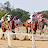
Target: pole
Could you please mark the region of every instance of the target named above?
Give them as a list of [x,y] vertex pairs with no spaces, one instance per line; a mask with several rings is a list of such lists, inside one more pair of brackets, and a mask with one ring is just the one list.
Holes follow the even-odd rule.
[[8,46],[11,47],[11,42],[9,32],[8,35]]
[[36,48],[35,42],[35,38],[32,34],[32,48]]

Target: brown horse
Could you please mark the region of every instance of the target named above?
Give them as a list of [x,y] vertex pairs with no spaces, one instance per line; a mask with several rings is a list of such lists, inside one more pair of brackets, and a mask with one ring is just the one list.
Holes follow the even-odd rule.
[[39,22],[36,21],[32,22],[32,24],[30,26],[28,22],[29,20],[30,19],[26,20],[27,21],[23,23],[23,26],[26,27],[27,32],[28,34],[28,28],[29,26],[31,30],[31,34],[34,30],[34,33],[32,34],[35,34],[37,29],[37,23]]
[[[15,21],[17,21],[13,19],[17,17],[16,16],[12,18],[12,20],[8,22],[8,28],[6,25],[2,25],[5,23],[3,22],[1,23],[1,27],[3,32],[6,32],[6,30],[11,30],[14,34],[15,32],[15,28],[18,27],[18,23],[17,25]],[[13,39],[15,40],[17,40],[15,39],[20,40],[16,38],[16,35],[13,35]],[[2,37],[1,40],[4,36],[4,33]],[[5,38],[4,37],[4,39],[5,39]]]
[[48,23],[44,22],[47,20],[43,19],[42,21],[38,23],[38,28],[40,31],[40,35],[41,35],[42,31],[44,35],[43,28],[44,30],[44,25]]

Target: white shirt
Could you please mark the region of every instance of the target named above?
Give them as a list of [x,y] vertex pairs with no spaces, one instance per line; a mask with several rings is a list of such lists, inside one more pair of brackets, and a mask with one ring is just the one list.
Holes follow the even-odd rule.
[[28,18],[32,19],[32,15],[34,14],[30,15],[30,17]]
[[6,21],[10,21],[10,19],[11,18],[7,17],[8,20]]

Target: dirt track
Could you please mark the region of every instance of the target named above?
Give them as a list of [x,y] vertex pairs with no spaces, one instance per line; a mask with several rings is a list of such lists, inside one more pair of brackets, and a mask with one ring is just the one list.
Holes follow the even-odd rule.
[[[16,35],[18,39],[19,38],[21,40],[11,40],[11,48],[32,48],[32,38],[30,41],[28,40],[22,40],[26,37],[24,36],[20,35],[22,36]],[[35,40],[36,44],[36,48],[48,48],[48,39],[46,39],[35,37],[36,42]],[[8,45],[7,38],[7,34],[6,36],[5,34],[6,40],[1,40],[0,38],[0,48],[9,48]],[[20,28],[20,33],[27,33],[23,31],[25,31],[25,28]],[[2,32],[1,28],[0,31]],[[7,31],[8,33],[9,31],[10,30]],[[17,33],[17,28],[16,31]],[[0,37],[1,39],[1,35]],[[28,37],[26,38],[28,39]],[[22,29],[22,30],[21,31],[21,29]],[[47,32],[47,29],[46,30]],[[10,32],[11,32],[12,31],[10,31]],[[45,34],[46,34],[46,33],[45,32]]]
[[[11,48],[32,48],[32,41],[31,41],[23,40],[25,41],[17,40],[11,40]],[[36,48],[48,48],[48,40],[43,39],[41,40],[37,39],[39,40],[36,40]],[[9,48],[8,45],[8,44],[7,40],[0,40],[0,48]]]

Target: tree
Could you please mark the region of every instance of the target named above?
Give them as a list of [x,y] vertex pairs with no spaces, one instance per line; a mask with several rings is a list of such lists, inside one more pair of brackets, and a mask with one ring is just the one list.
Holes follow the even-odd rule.
[[43,17],[46,18],[48,18],[48,10],[44,11],[38,12],[38,14],[43,13]]
[[4,7],[7,13],[10,9],[10,4],[8,0],[5,4],[4,2]]
[[13,16],[17,16],[23,23],[25,21],[29,18],[30,14],[30,13],[26,11],[19,8],[15,8],[17,9],[12,10],[12,14]]
[[5,10],[0,10],[0,19],[8,12],[3,11]]

